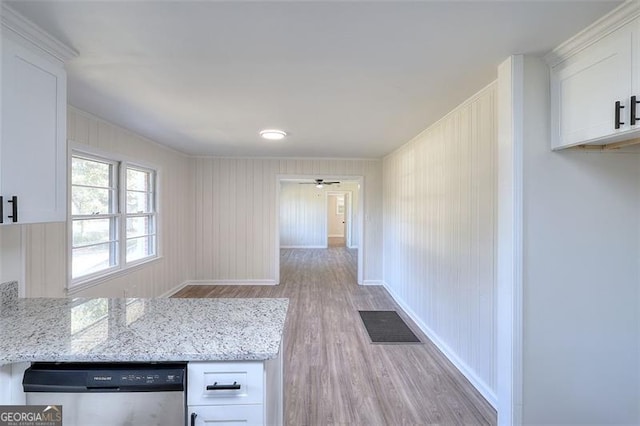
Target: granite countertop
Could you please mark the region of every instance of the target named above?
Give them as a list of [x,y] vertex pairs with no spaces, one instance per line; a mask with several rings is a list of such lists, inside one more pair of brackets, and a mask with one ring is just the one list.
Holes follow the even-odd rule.
[[276,358],[281,342],[289,299],[264,298],[260,299],[186,299],[182,298],[132,299],[83,298],[67,299],[42,298],[24,299],[15,297],[12,289],[0,289],[0,364],[28,361],[180,361],[263,360]]

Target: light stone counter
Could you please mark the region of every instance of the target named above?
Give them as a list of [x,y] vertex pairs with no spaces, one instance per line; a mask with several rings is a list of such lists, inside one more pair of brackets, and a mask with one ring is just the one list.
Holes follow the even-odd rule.
[[0,289],[0,364],[30,361],[207,361],[230,360],[267,360],[277,357],[281,342],[289,299],[105,299],[58,299],[46,298],[22,299],[14,297],[11,291]]

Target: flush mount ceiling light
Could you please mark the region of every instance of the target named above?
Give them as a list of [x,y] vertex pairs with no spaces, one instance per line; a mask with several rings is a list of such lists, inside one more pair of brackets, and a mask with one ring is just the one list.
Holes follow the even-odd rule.
[[260,136],[266,139],[271,140],[280,140],[284,138],[287,134],[287,133],[281,130],[273,129],[268,129],[260,131]]

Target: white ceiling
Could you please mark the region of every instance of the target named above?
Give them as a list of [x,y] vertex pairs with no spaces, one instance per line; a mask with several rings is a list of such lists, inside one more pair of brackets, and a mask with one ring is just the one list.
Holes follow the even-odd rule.
[[[94,1],[8,1],[11,6],[80,53],[68,65],[69,103],[167,145],[190,154],[222,156],[381,157],[406,142],[496,77],[496,66],[511,53],[543,54],[616,6],[620,1],[532,1],[328,2]],[[258,136],[259,130],[276,127],[291,134],[283,142],[265,141]]]

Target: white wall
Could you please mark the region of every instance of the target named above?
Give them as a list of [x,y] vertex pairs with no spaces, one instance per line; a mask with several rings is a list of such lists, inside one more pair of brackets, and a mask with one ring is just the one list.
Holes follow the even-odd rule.
[[384,187],[384,280],[391,293],[484,395],[495,405],[496,375],[496,279],[495,275],[496,225],[496,83],[484,89],[405,145],[385,158],[383,167]]
[[325,204],[325,190],[316,188],[312,185],[301,185],[296,182],[282,182],[280,190],[280,246],[284,248],[316,248],[325,247],[325,225],[326,221]]
[[[358,237],[357,206],[359,192],[357,183],[349,182],[343,182],[339,185],[327,186],[321,189],[317,188],[313,185],[301,185],[296,182],[286,182],[282,181],[280,189],[280,244],[282,248],[297,247],[304,247],[311,248],[326,247],[327,226],[327,209],[331,209],[327,204],[331,197],[326,194],[332,191],[349,191],[352,195],[352,246],[357,246]],[[335,201],[332,208],[335,213]],[[342,226],[342,218],[339,225]]]
[[364,281],[379,281],[382,277],[382,209],[381,190],[382,166],[380,160],[300,159],[267,159],[197,158],[196,163],[196,229],[196,279],[217,282],[254,282],[273,283],[277,281],[276,266],[279,256],[276,247],[276,217],[279,207],[276,203],[276,192],[277,176],[282,175],[323,177],[340,176],[363,176],[364,226],[363,234],[364,254]]
[[525,57],[524,80],[524,305],[523,415],[525,424],[640,424],[640,270],[640,155],[626,153],[588,153],[571,150],[551,152],[549,137],[549,91],[548,69],[539,58]]
[[4,283],[10,281],[20,281],[22,278],[22,269],[21,264],[22,260],[21,245],[21,225],[6,225],[0,227],[0,283]]
[[[126,290],[126,295],[151,297],[158,296],[179,285],[194,274],[193,243],[195,230],[193,225],[194,203],[192,160],[183,155],[74,108],[68,107],[68,140],[149,163],[158,167],[158,186],[160,245],[161,258],[149,264],[141,266],[127,274],[109,279],[95,286],[74,294],[74,296],[103,296],[122,297]],[[67,271],[67,223],[49,223],[24,226],[24,235],[26,297],[64,297]]]

